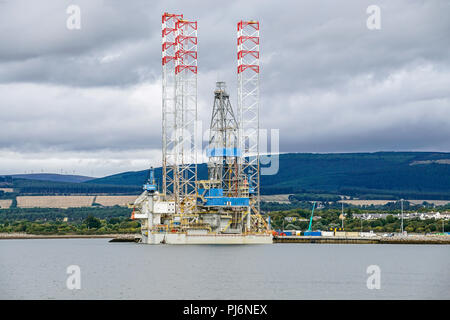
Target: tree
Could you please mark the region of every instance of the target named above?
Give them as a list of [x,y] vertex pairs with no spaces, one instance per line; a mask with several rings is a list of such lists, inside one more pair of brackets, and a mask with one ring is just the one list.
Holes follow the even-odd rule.
[[89,215],[84,221],[85,224],[87,225],[88,229],[95,228],[100,228],[101,226],[102,225],[100,220],[91,215]]
[[121,221],[121,219],[117,217],[113,217],[109,219],[108,222],[110,224],[114,224],[112,225],[116,224],[119,224]]
[[346,211],[346,218],[351,219],[353,218],[353,216],[352,212],[350,208],[349,207]]
[[390,224],[394,222],[395,219],[394,219],[393,215],[387,215],[386,218],[386,222]]
[[378,226],[374,228],[374,231],[377,232],[381,232],[385,229],[381,226]]
[[376,228],[374,227],[382,226],[382,225],[381,221],[377,219],[378,220],[375,220],[371,222],[370,223],[371,227]]

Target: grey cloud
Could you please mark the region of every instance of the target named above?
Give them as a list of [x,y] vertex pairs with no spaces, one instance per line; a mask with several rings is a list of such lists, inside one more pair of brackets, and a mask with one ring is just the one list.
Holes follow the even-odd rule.
[[[65,87],[52,87],[30,84],[25,85],[13,84],[11,85],[0,85],[0,94],[3,98],[2,105],[8,107],[8,112],[0,117],[2,124],[0,128],[0,148],[23,152],[36,151],[52,147],[62,151],[74,150],[79,151],[93,151],[105,149],[114,150],[124,150],[140,148],[155,148],[160,147],[160,101],[151,97],[159,93],[159,85],[146,85],[123,89],[112,88],[76,89],[69,89]],[[24,90],[28,95],[23,95]]]
[[[279,1],[234,1],[220,5],[212,1],[108,1],[79,0],[75,1],[0,1],[0,151],[54,155],[72,152],[88,152],[101,163],[105,151],[158,150],[160,143],[161,14],[166,11],[184,13],[186,18],[199,20],[199,71],[198,82],[199,116],[205,127],[210,116],[215,81],[223,80],[227,82],[233,106],[236,107],[236,21],[245,18],[259,19],[261,23],[261,128],[280,128],[281,152],[318,152],[400,150],[423,150],[450,151],[450,133],[447,122],[450,117],[450,94],[447,87],[450,82],[450,21],[446,16],[450,8],[449,1],[377,1],[381,8],[382,30],[371,31],[366,28],[366,9],[373,1]],[[69,4],[79,4],[82,12],[82,29],[77,31],[66,30],[66,9]]]
[[[82,30],[70,31],[65,28],[65,9],[70,1],[50,1],[32,5],[20,2],[23,8],[36,7],[31,17],[27,14],[7,32],[10,22],[5,22],[4,32],[0,34],[0,42],[7,42],[19,28],[23,35],[9,46],[1,46],[0,55],[6,61],[15,56],[20,58],[17,63],[5,63],[0,74],[0,81],[39,81],[77,86],[114,85],[130,85],[145,80],[150,81],[160,74],[160,14],[169,8],[176,7],[188,17],[199,20],[199,67],[204,73],[214,70],[221,75],[236,70],[235,23],[244,16],[260,16],[262,30],[261,34],[262,68],[267,90],[313,90],[317,88],[332,87],[361,73],[371,73],[384,79],[392,70],[423,62],[449,63],[450,42],[445,41],[450,25],[450,21],[442,17],[443,12],[448,12],[450,5],[444,1],[429,3],[414,1],[395,3],[382,0],[382,30],[375,32],[368,30],[365,26],[367,15],[365,10],[371,1],[362,1],[327,4],[307,1],[300,4],[296,1],[283,1],[275,8],[270,2],[233,2],[224,11],[207,1],[200,1],[188,4],[173,2],[165,5],[144,1],[122,2],[78,1],[82,11]],[[122,56],[108,65],[100,63],[100,57],[121,52]],[[20,6],[11,4],[5,14],[21,15]],[[48,10],[44,10],[42,3],[48,3]],[[42,13],[48,13],[43,22]]]

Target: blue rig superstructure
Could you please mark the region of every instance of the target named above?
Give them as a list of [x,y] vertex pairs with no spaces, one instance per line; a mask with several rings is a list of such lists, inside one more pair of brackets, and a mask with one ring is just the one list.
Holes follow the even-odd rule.
[[158,190],[157,185],[155,179],[155,175],[153,167],[151,167],[149,173],[149,178],[147,182],[143,185],[143,190],[144,190],[150,193],[153,193]]

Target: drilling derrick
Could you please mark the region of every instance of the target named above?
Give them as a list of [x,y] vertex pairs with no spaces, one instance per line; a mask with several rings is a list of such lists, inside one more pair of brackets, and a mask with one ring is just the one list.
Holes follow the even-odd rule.
[[239,125],[230,102],[230,96],[226,90],[226,86],[224,82],[217,82],[214,94],[214,100],[210,126],[210,135],[209,144],[206,152],[209,159],[208,164],[208,180],[200,180],[198,190],[200,207],[205,208],[207,213],[202,220],[210,221],[217,220],[220,226],[215,231],[224,234],[242,234],[250,231],[246,223],[249,215],[249,200],[248,196],[241,196],[239,187],[242,183],[238,165],[241,155],[238,136]]
[[240,21],[237,25],[237,55],[238,65],[237,69],[238,79],[238,115],[240,128],[239,133],[240,147],[242,151],[241,166],[240,172],[244,177],[244,182],[248,187],[249,191],[251,214],[259,214],[260,210],[259,141],[259,74],[260,70],[259,63],[260,56],[259,47],[260,42],[259,33],[259,21]]
[[229,95],[226,91],[226,86],[224,82],[217,82],[214,94],[214,99],[213,110],[210,125],[210,133],[209,146],[207,153],[209,158],[208,167],[208,175],[210,182],[219,188],[223,189],[224,195],[231,197],[235,197],[239,195],[238,185],[239,181],[239,174],[238,159],[240,155],[238,139],[238,122],[236,118],[229,99]]

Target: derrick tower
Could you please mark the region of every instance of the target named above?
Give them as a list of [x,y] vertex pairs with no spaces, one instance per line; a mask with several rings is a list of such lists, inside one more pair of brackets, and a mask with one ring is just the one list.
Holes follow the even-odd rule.
[[238,131],[239,129],[238,122],[230,102],[229,95],[226,90],[225,82],[217,82],[214,94],[214,102],[210,125],[209,149],[206,151],[209,158],[208,167],[208,176],[211,183],[214,187],[223,189],[224,196],[233,196],[235,197],[239,195],[239,172],[238,159],[241,155],[239,148],[239,142]]

